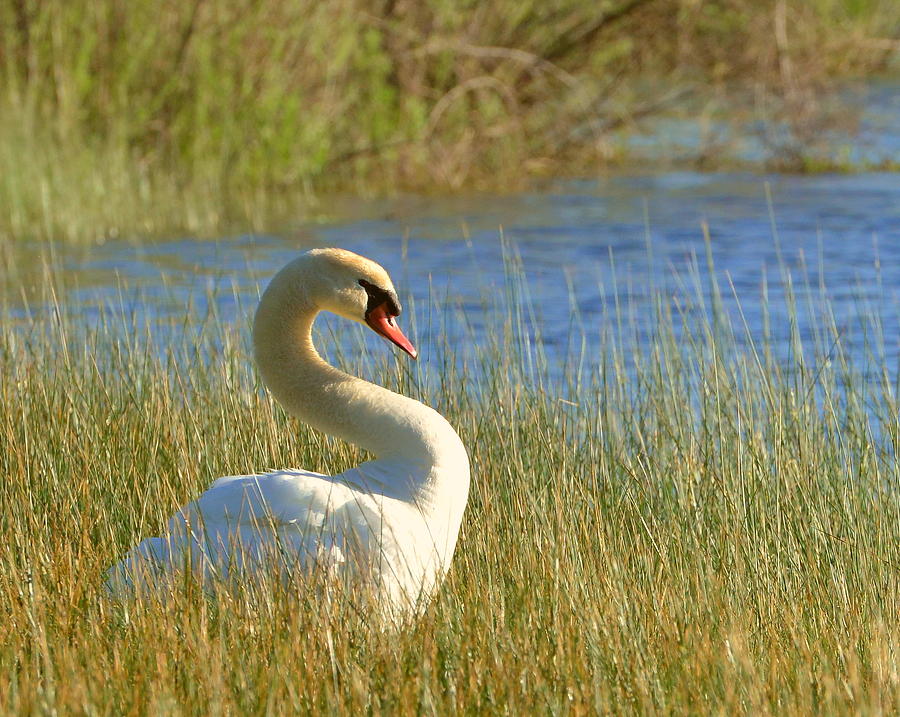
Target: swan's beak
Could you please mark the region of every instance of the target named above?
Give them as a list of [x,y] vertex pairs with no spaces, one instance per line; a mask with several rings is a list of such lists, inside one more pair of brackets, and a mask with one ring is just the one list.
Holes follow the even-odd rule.
[[378,306],[367,312],[365,319],[368,326],[377,333],[386,338],[403,350],[413,359],[417,359],[418,352],[396,323],[396,317],[390,315],[387,310],[387,303]]

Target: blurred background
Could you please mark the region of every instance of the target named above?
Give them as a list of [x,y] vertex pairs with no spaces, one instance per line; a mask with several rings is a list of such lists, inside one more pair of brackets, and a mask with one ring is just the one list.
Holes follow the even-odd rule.
[[324,211],[321,197],[486,191],[506,193],[528,188],[537,178],[588,177],[615,171],[679,169],[814,172],[898,168],[900,4],[893,0],[494,0],[478,2],[391,0],[290,0],[0,0],[0,236],[97,242],[110,237],[277,229]]

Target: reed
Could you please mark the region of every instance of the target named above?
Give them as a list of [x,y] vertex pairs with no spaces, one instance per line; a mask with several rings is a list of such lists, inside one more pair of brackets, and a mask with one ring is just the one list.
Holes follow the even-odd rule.
[[[674,293],[656,292],[653,316],[637,314],[623,299],[600,326],[584,324],[584,338],[600,358],[592,368],[577,370],[580,340],[576,326],[572,361],[562,364],[540,340],[540,315],[524,298],[527,276],[511,254],[506,292],[485,288],[490,340],[465,350],[448,345],[418,364],[364,356],[356,333],[337,336],[341,364],[434,404],[457,426],[473,457],[473,492],[455,560],[439,597],[419,622],[400,631],[378,629],[348,603],[321,604],[304,586],[254,585],[203,595],[187,582],[165,599],[112,604],[101,594],[103,571],[140,537],[158,532],[169,515],[218,476],[296,464],[333,473],[362,458],[358,451],[312,433],[288,417],[265,395],[251,366],[245,329],[209,315],[197,326],[174,320],[149,321],[107,309],[89,325],[71,319],[49,291],[61,276],[48,268],[46,303],[27,320],[8,307],[0,324],[0,527],[0,712],[9,713],[385,712],[411,714],[457,711],[782,714],[892,712],[900,707],[898,667],[900,588],[900,504],[895,447],[898,433],[896,389],[881,351],[883,316],[865,315],[854,329],[838,328],[816,288],[796,287],[788,323],[759,334],[744,327],[738,305],[700,269]],[[422,317],[465,325],[466,316],[439,297],[417,308],[418,332],[441,331]],[[808,309],[817,321],[807,337],[796,328]],[[779,349],[781,335],[793,349],[787,359]]]

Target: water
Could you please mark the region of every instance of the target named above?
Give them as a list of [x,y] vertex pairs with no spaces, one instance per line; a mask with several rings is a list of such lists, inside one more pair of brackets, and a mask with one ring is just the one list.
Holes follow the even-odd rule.
[[[182,238],[143,244],[115,242],[84,248],[54,246],[49,260],[62,269],[57,302],[77,321],[89,324],[102,315],[132,317],[176,331],[196,331],[211,314],[245,334],[260,291],[273,273],[304,248],[338,245],[379,260],[391,273],[408,308],[403,325],[412,328],[425,362],[439,359],[441,331],[459,348],[486,342],[497,317],[484,309],[499,295],[521,306],[529,329],[541,334],[554,371],[577,352],[580,360],[598,361],[618,304],[637,319],[633,340],[644,342],[655,290],[687,317],[710,309],[703,226],[707,227],[724,309],[741,334],[744,320],[754,341],[762,339],[767,308],[771,340],[778,355],[789,356],[791,329],[783,275],[790,275],[801,307],[799,333],[806,340],[814,339],[816,324],[828,304],[848,346],[862,354],[873,349],[860,334],[875,315],[884,321],[885,344],[874,349],[883,364],[894,368],[900,359],[897,323],[900,282],[900,175],[884,173],[806,176],[675,172],[554,183],[532,193],[503,196],[482,195],[444,199],[411,197],[355,203],[329,222],[299,225],[285,235],[239,236],[212,241]],[[50,311],[44,300],[42,262],[48,260],[47,246],[17,247],[7,262],[13,266],[0,296],[23,331]],[[504,268],[511,258],[520,260],[524,278],[510,287]],[[365,347],[384,354],[388,349],[374,340]],[[162,331],[157,338],[162,343],[177,338]]]
[[896,161],[900,148],[900,94],[896,81],[886,79],[862,84],[852,83],[828,98],[823,98],[823,110],[831,114],[836,126],[812,145],[796,141],[788,127],[777,122],[748,119],[743,122],[713,118],[701,119],[703,111],[687,104],[679,114],[652,117],[641,123],[638,132],[630,125],[617,133],[617,140],[626,145],[633,160],[655,163],[671,161],[674,157],[684,161],[701,159],[741,163],[745,166],[759,166],[785,160],[784,149],[794,147],[799,148],[808,160],[845,167],[874,167]]

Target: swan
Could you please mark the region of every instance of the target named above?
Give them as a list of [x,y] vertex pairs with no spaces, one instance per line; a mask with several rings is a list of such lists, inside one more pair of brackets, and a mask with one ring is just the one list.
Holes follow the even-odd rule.
[[317,314],[324,310],[366,325],[415,359],[418,353],[395,322],[402,310],[389,274],[375,262],[344,249],[312,249],[289,263],[276,274],[261,297],[252,327],[254,354],[260,375],[271,393],[288,412],[313,428],[356,445],[377,457],[334,477],[296,469],[218,478],[205,492],[172,516],[163,535],[143,540],[107,572],[107,588],[114,594],[162,585],[166,579],[188,570],[205,581],[239,575],[256,575],[284,569],[323,574],[366,589],[391,614],[415,612],[433,596],[453,556],[469,490],[470,475],[468,454],[459,436],[443,416],[422,403],[338,370],[322,359],[313,345],[311,330]]

